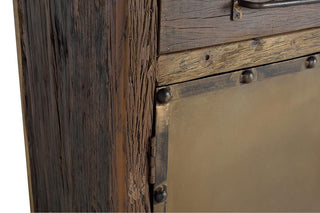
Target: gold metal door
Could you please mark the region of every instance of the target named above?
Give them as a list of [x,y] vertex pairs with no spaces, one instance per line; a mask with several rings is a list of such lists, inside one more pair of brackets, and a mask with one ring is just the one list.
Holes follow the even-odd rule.
[[239,212],[320,212],[320,65],[306,67],[306,61],[320,59],[317,55],[312,58],[307,57],[254,68],[247,71],[239,71],[174,85],[157,90],[166,90],[171,97],[167,103],[157,104],[156,128],[155,197],[161,188],[165,188],[168,197],[163,201],[154,200],[154,211],[186,211]]

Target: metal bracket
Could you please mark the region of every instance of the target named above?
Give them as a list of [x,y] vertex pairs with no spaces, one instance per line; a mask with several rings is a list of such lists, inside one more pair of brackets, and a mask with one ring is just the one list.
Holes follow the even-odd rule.
[[238,21],[242,19],[242,7],[239,5],[238,0],[234,0],[233,3],[232,18],[233,21]]
[[150,168],[149,183],[151,184],[155,184],[155,175],[156,177],[155,169],[155,165],[156,149],[156,138],[154,137],[153,136],[150,140],[150,160],[149,165],[150,163]]

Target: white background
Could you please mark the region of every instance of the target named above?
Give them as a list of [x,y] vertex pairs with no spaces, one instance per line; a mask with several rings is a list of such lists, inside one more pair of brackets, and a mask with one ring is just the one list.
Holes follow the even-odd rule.
[[16,48],[13,8],[13,0],[0,0],[0,86],[0,212],[13,212],[17,213],[30,212],[29,203],[28,187],[26,163],[23,131],[22,118],[20,95],[18,68]]

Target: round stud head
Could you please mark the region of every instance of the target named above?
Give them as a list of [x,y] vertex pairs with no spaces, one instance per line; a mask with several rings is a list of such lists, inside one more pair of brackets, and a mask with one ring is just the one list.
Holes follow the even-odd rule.
[[164,187],[158,187],[160,188],[156,189],[155,194],[155,201],[158,203],[164,202],[167,198],[167,193]]
[[306,63],[306,68],[310,69],[315,67],[315,66],[317,62],[317,58],[315,56],[311,56],[307,58]]
[[170,88],[168,87],[164,87],[166,88],[161,88],[157,93],[157,101],[162,104],[167,103],[169,102],[172,96],[170,90]]
[[253,74],[252,70],[246,70],[242,72],[241,77],[241,83],[246,84],[251,83],[254,79],[254,72]]

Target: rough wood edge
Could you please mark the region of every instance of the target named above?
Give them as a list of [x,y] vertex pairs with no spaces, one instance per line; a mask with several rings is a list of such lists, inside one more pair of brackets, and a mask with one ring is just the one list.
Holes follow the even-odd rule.
[[27,171],[28,183],[29,197],[30,211],[34,213],[34,206],[32,188],[31,170],[30,167],[30,158],[28,144],[28,138],[26,129],[25,112],[25,103],[23,98],[25,95],[25,87],[23,79],[22,67],[21,42],[20,28],[19,9],[18,0],[13,0],[14,19],[15,23],[16,39],[17,57],[18,61],[19,79],[20,83],[20,91],[21,107],[22,113],[23,127],[24,135],[25,147],[26,161]]
[[314,53],[320,51],[320,27],[312,29],[279,35],[266,37],[258,39],[252,39],[244,41],[221,45],[200,49],[164,55],[159,56],[159,69],[157,75],[157,81],[159,86],[167,85],[195,79],[215,74],[271,63],[290,59]]

